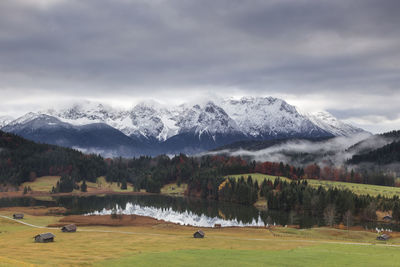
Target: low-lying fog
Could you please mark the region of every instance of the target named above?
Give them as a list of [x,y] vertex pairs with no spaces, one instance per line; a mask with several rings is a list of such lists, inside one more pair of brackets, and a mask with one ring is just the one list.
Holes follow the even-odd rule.
[[325,164],[340,166],[354,155],[363,152],[379,148],[390,142],[389,140],[378,136],[372,136],[366,133],[365,133],[347,137],[337,137],[321,141],[313,141],[297,139],[285,141],[285,142],[271,146],[267,148],[256,151],[251,151],[243,149],[233,150],[225,150],[207,153],[208,154],[228,154],[232,156],[241,156],[248,157],[257,161],[282,162],[297,166],[308,165],[306,164],[316,163],[320,165],[327,165]]

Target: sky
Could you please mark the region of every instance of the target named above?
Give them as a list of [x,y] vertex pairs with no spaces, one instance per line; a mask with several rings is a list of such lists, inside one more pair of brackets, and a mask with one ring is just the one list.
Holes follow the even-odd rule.
[[376,133],[400,128],[400,0],[337,0],[333,1],[297,0],[201,0],[0,0],[0,115],[20,116],[26,112],[56,105],[64,101],[93,100],[116,106],[128,107],[144,99],[154,99],[167,104],[175,104],[210,97],[272,96],[281,98],[305,111],[327,110],[340,119]]

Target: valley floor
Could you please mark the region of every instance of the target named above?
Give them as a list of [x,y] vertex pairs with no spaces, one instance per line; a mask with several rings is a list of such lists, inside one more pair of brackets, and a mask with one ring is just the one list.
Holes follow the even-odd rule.
[[[0,241],[0,266],[166,266],[330,266],[393,266],[400,262],[400,233],[391,233],[393,238],[387,242],[376,241],[377,234],[371,231],[362,231],[355,228],[349,231],[330,228],[299,229],[279,227],[269,228],[240,228],[202,229],[206,235],[204,239],[194,239],[193,234],[198,228],[183,226],[138,216],[113,219],[109,216],[93,217],[92,222],[84,224],[82,216],[66,217],[59,215],[51,215],[40,208],[25,209],[25,218],[21,221],[29,225],[10,219],[13,213],[12,207],[0,210]],[[33,243],[33,235],[50,231],[56,235],[55,243]],[[54,226],[73,221],[79,225],[77,233],[63,233]],[[111,222],[120,220],[125,222],[120,226],[104,226]],[[102,227],[94,224],[104,222]]]

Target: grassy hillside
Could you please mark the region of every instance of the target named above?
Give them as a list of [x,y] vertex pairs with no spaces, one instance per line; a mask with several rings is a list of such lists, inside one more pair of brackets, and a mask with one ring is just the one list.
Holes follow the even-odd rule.
[[30,182],[26,182],[22,184],[22,187],[29,187],[33,190],[31,191],[41,191],[48,192],[52,190],[53,186],[55,187],[57,183],[57,182],[60,178],[60,176],[44,176],[42,177],[36,178],[34,181]]
[[321,185],[326,188],[331,188],[335,187],[341,189],[348,189],[356,194],[360,195],[364,195],[368,194],[372,196],[383,195],[389,197],[395,196],[400,194],[400,187],[380,186],[376,185],[362,184],[342,182],[329,181],[319,180],[315,180],[307,179],[308,183],[313,186],[317,187]]
[[[243,176],[246,180],[249,175],[252,177],[253,181],[258,181],[258,182],[260,185],[263,181],[265,179],[273,181],[278,178],[278,176],[267,175],[258,173],[252,173],[250,174],[229,175],[224,177],[229,178],[233,178],[238,179]],[[285,177],[279,177],[282,181],[283,180],[290,182],[291,180]]]
[[[312,186],[317,187],[322,186],[325,188],[338,188],[343,190],[346,189],[350,190],[356,194],[360,195],[364,195],[368,194],[372,196],[383,195],[389,197],[395,196],[396,195],[400,195],[400,187],[394,187],[373,185],[342,182],[319,180],[307,179],[307,182]],[[265,179],[273,181],[279,177],[275,176],[267,175],[256,173],[251,174],[231,175],[225,177],[232,177],[238,179],[242,176],[247,179],[248,175],[251,175],[253,180],[257,180],[259,184]],[[292,180],[284,177],[280,177],[280,179],[285,180],[289,182]]]
[[172,195],[179,196],[183,196],[188,186],[186,183],[182,183],[179,187],[176,183],[169,183],[171,184],[164,185],[161,189],[161,194]]
[[[63,233],[58,229],[38,229],[0,218],[1,231],[0,236],[0,266],[161,266],[322,266],[391,266],[400,260],[399,238],[395,237],[388,242],[393,247],[385,246],[380,246],[386,244],[375,240],[376,234],[372,232],[360,231],[350,231],[334,229],[320,228],[301,230],[285,228],[239,228],[205,229],[206,237],[202,239],[193,239],[192,234],[197,228],[160,223],[152,226],[135,226],[113,227],[97,226],[79,227],[77,233]],[[26,215],[25,222],[43,226],[56,221],[60,217]],[[33,235],[48,231],[53,232],[56,236],[54,243],[41,244],[33,242]],[[10,216],[12,212],[0,212],[0,214]],[[378,245],[370,245],[371,241]]]
[[[26,182],[22,184],[22,188],[26,186],[27,187],[29,186],[33,191],[50,192],[52,188],[56,186],[57,182],[60,178],[60,176],[43,176],[45,177],[40,177],[31,182]],[[92,182],[86,182],[87,186],[87,191],[89,192],[97,190],[102,190],[118,192],[122,192],[133,191],[133,185],[128,183],[127,190],[122,190],[117,183],[110,183],[105,180],[105,177],[102,176],[97,179],[96,183]],[[80,181],[79,185],[83,184]]]

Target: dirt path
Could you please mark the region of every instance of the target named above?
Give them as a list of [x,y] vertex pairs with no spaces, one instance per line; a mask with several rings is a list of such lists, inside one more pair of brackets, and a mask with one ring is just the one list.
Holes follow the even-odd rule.
[[35,228],[46,229],[58,229],[60,228],[47,227],[43,226],[39,226],[27,223],[20,220],[14,219],[13,218],[1,215],[0,216],[0,217],[6,219],[14,221],[22,224],[28,226]]
[[[238,240],[255,241],[264,241],[285,242],[296,242],[303,243],[301,242],[320,244],[329,244],[352,245],[372,246],[391,247],[400,247],[400,245],[388,244],[381,244],[361,242],[351,242],[329,241],[318,240],[296,239],[281,239],[275,238],[271,239],[255,238],[240,238],[224,236],[225,237],[219,236],[207,236],[207,238],[224,239]],[[142,232],[120,231],[102,230],[86,229],[82,229],[80,228],[76,231],[85,232],[112,233],[128,234],[139,235],[164,236],[168,236],[169,234],[144,233]],[[42,229],[59,230],[60,228],[41,226],[34,225],[6,216],[0,215],[1,218],[7,219],[30,227]]]

